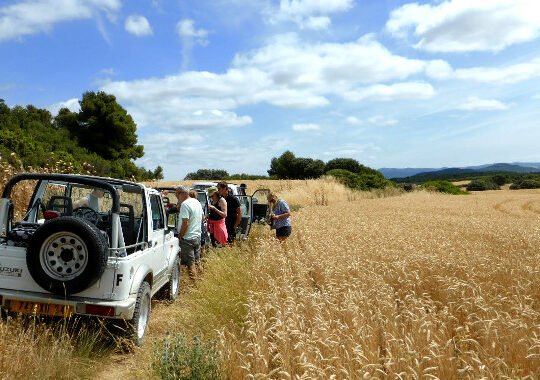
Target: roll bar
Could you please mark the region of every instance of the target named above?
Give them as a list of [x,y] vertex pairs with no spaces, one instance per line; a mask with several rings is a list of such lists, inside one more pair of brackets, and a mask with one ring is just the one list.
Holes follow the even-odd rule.
[[15,185],[21,181],[26,180],[36,180],[41,181],[43,180],[58,181],[74,183],[100,188],[106,190],[111,194],[112,200],[112,207],[111,211],[114,213],[119,213],[120,207],[120,198],[116,188],[111,184],[103,180],[88,177],[65,174],[51,174],[29,173],[22,173],[24,174],[19,174],[11,178],[6,184],[2,193],[2,198],[10,198],[11,192]]

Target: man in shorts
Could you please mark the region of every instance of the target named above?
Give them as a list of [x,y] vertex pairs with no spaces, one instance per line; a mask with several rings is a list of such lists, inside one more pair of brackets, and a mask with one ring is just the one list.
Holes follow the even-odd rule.
[[178,215],[178,238],[180,241],[181,263],[187,266],[190,278],[194,281],[196,276],[195,269],[195,265],[200,259],[201,230],[202,216],[203,212],[200,202],[196,199],[189,197],[189,191],[185,185],[180,185],[175,188],[175,193],[180,205],[180,209]]

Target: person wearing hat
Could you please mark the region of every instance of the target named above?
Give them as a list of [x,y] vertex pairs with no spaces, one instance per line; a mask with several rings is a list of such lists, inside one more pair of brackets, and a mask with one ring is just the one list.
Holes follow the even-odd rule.
[[225,218],[227,217],[227,202],[219,193],[217,187],[210,187],[207,191],[207,193],[210,198],[210,203],[208,207],[208,226],[212,242],[212,246],[216,247],[218,243],[223,246],[227,243],[228,235],[225,222]]

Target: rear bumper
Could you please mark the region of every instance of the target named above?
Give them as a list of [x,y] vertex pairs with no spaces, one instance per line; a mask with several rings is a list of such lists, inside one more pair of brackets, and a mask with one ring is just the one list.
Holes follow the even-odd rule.
[[[72,297],[65,298],[51,294],[46,294],[35,292],[9,290],[0,288],[0,293],[1,301],[0,306],[5,309],[9,310],[10,301],[18,301],[35,302],[48,304],[69,305],[73,307],[73,314],[82,315],[95,315],[108,318],[123,319],[132,319],[136,302],[136,293],[127,299],[118,301],[105,301],[97,299],[81,297]],[[89,313],[86,312],[86,305],[106,307],[112,307],[114,310],[114,315],[107,316]]]

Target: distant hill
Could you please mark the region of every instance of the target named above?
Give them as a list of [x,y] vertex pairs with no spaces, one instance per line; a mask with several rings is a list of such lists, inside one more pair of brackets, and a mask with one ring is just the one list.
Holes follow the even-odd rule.
[[424,172],[428,172],[441,170],[436,168],[380,168],[379,171],[387,178],[401,178],[415,175],[416,174]]
[[434,174],[443,175],[452,175],[471,174],[474,172],[482,173],[489,172],[489,173],[496,172],[529,173],[533,173],[540,172],[540,163],[530,162],[525,163],[515,162],[513,163],[498,163],[464,167],[446,168],[382,168],[377,170],[382,172],[385,177],[389,179],[411,177],[419,175],[430,175]]

